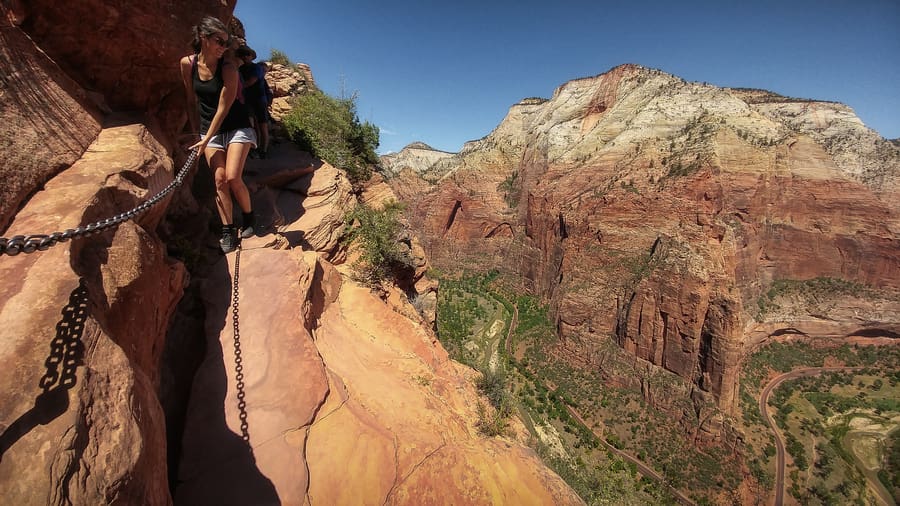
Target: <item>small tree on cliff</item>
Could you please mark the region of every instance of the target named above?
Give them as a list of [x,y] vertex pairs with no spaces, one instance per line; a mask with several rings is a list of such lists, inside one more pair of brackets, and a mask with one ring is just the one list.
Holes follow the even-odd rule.
[[375,151],[379,144],[379,128],[368,122],[360,122],[356,113],[356,94],[346,99],[337,99],[317,90],[310,90],[294,98],[292,110],[283,119],[284,126],[292,140],[303,149],[341,169],[345,170],[351,182],[357,186],[371,177],[373,168],[378,162],[378,157]]
[[371,285],[379,285],[384,279],[401,277],[404,272],[414,268],[408,247],[404,247],[403,238],[404,227],[399,218],[403,208],[399,202],[391,201],[379,210],[360,204],[346,218],[345,242],[349,244],[354,243],[360,247],[360,256],[353,266],[361,281]]

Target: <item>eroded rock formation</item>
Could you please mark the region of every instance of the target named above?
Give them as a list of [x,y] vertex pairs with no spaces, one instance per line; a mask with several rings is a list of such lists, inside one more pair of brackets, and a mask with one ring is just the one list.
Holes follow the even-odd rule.
[[[471,370],[451,362],[423,319],[407,300],[409,293],[388,286],[385,300],[354,282],[343,261],[354,252],[341,243],[345,215],[357,201],[342,171],[281,143],[267,160],[252,160],[245,169],[261,231],[237,252],[223,258],[214,233],[212,180],[204,167],[192,169],[183,186],[147,211],[117,226],[30,254],[0,255],[0,466],[0,501],[4,504],[333,504],[337,503],[582,504],[577,495],[520,441],[482,436],[477,431],[479,397]],[[46,121],[27,134],[36,136],[70,120],[86,127],[61,131],[59,144],[35,153],[57,164],[23,193],[32,195],[21,209],[4,208],[11,218],[3,236],[59,231],[98,222],[134,208],[170,184],[186,156],[170,142],[179,125],[141,84],[131,91],[99,77],[87,92],[82,78],[98,66],[82,61],[91,47],[112,53],[100,60],[112,76],[129,76],[136,62],[114,52],[148,43],[195,21],[153,10],[161,5],[98,6],[88,2],[65,3],[70,15],[83,13],[116,48],[88,40],[81,46],[68,48],[78,26],[61,23],[63,5],[3,3],[4,13],[47,47],[48,59],[16,26],[4,27],[3,40],[23,44],[22,67],[5,52],[4,67],[41,78],[33,84],[34,102],[17,102],[3,113],[27,112]],[[413,284],[434,291],[424,279],[425,256],[410,243],[419,260]],[[177,3],[164,7],[190,13],[203,6]],[[140,114],[103,113],[104,108],[139,108]],[[175,62],[182,50],[173,50],[152,64]],[[125,32],[142,36],[130,47],[121,38]],[[228,3],[218,3],[206,12],[227,14]],[[367,199],[375,206],[386,194],[373,192]]]
[[[562,338],[559,348],[574,362],[584,362],[597,340],[613,336],[621,347],[696,384],[695,396],[713,398],[727,413],[736,406],[738,369],[744,356],[780,329],[841,337],[861,332],[896,336],[900,325],[900,148],[865,127],[849,108],[842,104],[790,98],[759,90],[726,89],[686,81],[656,70],[623,64],[602,75],[565,83],[549,100],[529,99],[513,106],[502,123],[485,138],[469,143],[455,156],[403,171],[389,181],[409,206],[411,221],[433,263],[442,269],[460,266],[500,267],[550,303]],[[808,280],[814,278],[838,279],[875,288],[864,296],[828,296],[826,310],[791,306],[791,312],[765,313],[756,303],[775,280]]]
[[160,139],[167,146],[184,121],[184,96],[177,65],[178,58],[190,51],[191,28],[204,14],[228,19],[236,0],[163,3],[126,1],[113,4],[95,1],[57,2],[38,0],[26,2],[3,2],[0,6],[0,89],[4,100],[0,101],[0,135],[6,155],[0,163],[0,175],[4,182],[0,195],[0,232],[4,229],[20,204],[52,176],[75,162],[98,135],[104,114],[112,111],[139,111],[147,115],[150,127],[164,136]]
[[[5,365],[0,373],[2,412],[0,416],[0,495],[5,504],[98,504],[117,500],[129,503],[167,504],[168,500],[164,416],[157,397],[159,361],[170,317],[181,295],[187,275],[183,265],[167,257],[165,247],[154,232],[166,209],[158,206],[135,221],[122,224],[114,231],[68,242],[38,254],[1,257],[0,268],[4,281],[0,306],[0,358]],[[172,162],[162,147],[138,122],[104,129],[82,158],[48,183],[15,218],[9,229],[12,233],[73,229],[130,209],[155,194],[173,179]]]

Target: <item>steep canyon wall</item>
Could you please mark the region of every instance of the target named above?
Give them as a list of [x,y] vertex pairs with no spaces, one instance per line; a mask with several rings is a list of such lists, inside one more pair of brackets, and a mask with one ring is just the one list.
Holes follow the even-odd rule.
[[[656,70],[625,64],[599,76],[571,81],[558,88],[549,100],[529,99],[513,106],[502,123],[485,138],[468,143],[459,154],[423,166],[386,159],[393,187],[410,205],[411,220],[434,264],[444,267],[500,268],[550,304],[561,337],[560,348],[574,363],[584,362],[598,339],[613,337],[622,348],[695,384],[697,395],[710,397],[727,413],[736,407],[739,370],[743,357],[780,330],[839,338],[861,332],[896,335],[900,319],[897,294],[900,289],[900,151],[895,144],[879,137],[842,104],[789,98],[760,90],[727,89],[686,81]],[[764,312],[757,304],[777,280],[809,280],[817,278],[841,280],[874,289],[865,295],[825,294],[827,309],[784,308],[780,313]]]

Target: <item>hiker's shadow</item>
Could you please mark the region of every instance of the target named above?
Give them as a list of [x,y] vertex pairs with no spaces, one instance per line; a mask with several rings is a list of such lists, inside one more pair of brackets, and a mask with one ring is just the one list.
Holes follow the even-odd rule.
[[76,386],[76,368],[83,364],[85,346],[82,340],[88,315],[88,292],[82,279],[78,287],[70,294],[69,301],[62,311],[62,317],[56,326],[56,334],[50,344],[50,353],[45,362],[46,371],[38,384],[42,392],[35,400],[33,407],[23,414],[5,429],[0,437],[0,461],[8,449],[25,435],[39,425],[47,425],[69,409],[69,390]]
[[[251,444],[252,428],[248,425],[245,394],[241,380],[236,383],[236,374],[243,373],[239,352],[226,362],[226,353],[222,346],[234,346],[231,334],[225,330],[226,326],[239,325],[239,308],[232,299],[232,278],[227,262],[225,258],[215,264],[206,282],[205,292],[207,355],[195,376],[184,432],[181,461],[179,465],[179,482],[175,488],[175,504],[256,505],[281,504],[273,483],[258,468]],[[240,428],[231,428],[226,421],[226,411],[238,413]],[[229,384],[236,390],[238,399],[228,396]],[[237,257],[239,250],[229,256]]]

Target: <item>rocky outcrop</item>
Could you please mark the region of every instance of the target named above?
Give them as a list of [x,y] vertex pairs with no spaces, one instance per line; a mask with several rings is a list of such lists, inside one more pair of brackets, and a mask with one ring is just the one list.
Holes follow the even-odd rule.
[[[206,168],[192,169],[180,190],[120,225],[30,254],[0,255],[0,470],[0,504],[332,504],[340,501],[418,504],[423,500],[444,503],[581,504],[579,497],[520,441],[481,436],[476,429],[479,399],[470,370],[450,361],[405,292],[391,286],[384,300],[352,281],[345,268],[344,216],[357,202],[342,171],[280,143],[266,160],[251,160],[245,171],[259,221],[258,237],[245,240],[241,250],[223,258],[218,249],[211,177]],[[135,68],[162,69],[182,54],[191,12],[226,14],[233,3],[169,5],[182,14],[171,18],[158,4],[101,6],[85,2],[61,4],[6,2],[3,14],[22,28],[4,28],[4,97],[3,114],[32,113],[35,125],[23,138],[52,134],[32,153],[55,163],[22,193],[32,195],[21,209],[4,207],[11,219],[3,237],[63,230],[98,223],[134,208],[170,184],[184,154],[170,147],[184,115],[166,113],[180,91],[177,72],[161,72],[177,92],[166,96],[163,77],[140,81]],[[139,48],[179,33],[181,43],[160,43],[150,58]],[[141,109],[149,114],[100,114],[105,109]],[[8,155],[19,161],[28,156],[17,143]],[[411,252],[424,272],[424,255],[411,244]],[[86,21],[75,25],[62,22],[75,17]]]
[[[246,240],[241,250],[197,271],[191,292],[200,298],[206,352],[196,372],[183,423],[174,489],[174,501],[182,504],[319,503],[352,500],[418,504],[424,496],[443,503],[579,504],[581,500],[522,443],[479,436],[474,371],[450,361],[433,334],[402,296],[386,303],[330,261],[344,257],[332,240],[350,206],[348,181],[337,169],[276,147],[271,160],[254,161],[247,167],[263,236]],[[190,343],[190,326],[170,319],[187,281],[184,265],[169,258],[155,231],[166,208],[158,206],[134,223],[30,255],[6,257],[0,265],[6,283],[0,296],[0,360],[9,365],[0,372],[3,411],[0,415],[0,478],[3,503],[171,503],[166,462],[166,420],[158,396],[163,342]],[[175,172],[164,150],[142,124],[116,120],[76,164],[49,182],[15,218],[10,231],[64,229],[126,211],[168,184]],[[351,485],[335,486],[337,467],[355,478]],[[207,252],[204,238],[197,236],[193,248]]]
[[312,73],[308,65],[301,63],[290,65],[270,62],[266,78],[274,96],[271,112],[274,121],[280,121],[291,109],[291,97],[303,92],[316,89]]
[[203,16],[212,15],[228,22],[237,0],[164,3],[152,3],[129,0],[111,5],[106,2],[87,0],[61,3],[48,0],[36,0],[23,3],[15,2],[13,20],[69,77],[79,84],[100,107],[116,110],[144,111],[161,124],[165,133],[174,133],[183,123],[184,100],[183,87],[176,67],[179,58],[190,52],[191,29]]
[[[4,76],[0,83],[0,93],[4,97],[0,104],[0,137],[5,155],[0,162],[0,180],[4,181],[0,194],[0,231],[4,231],[12,216],[29,195],[59,171],[75,162],[93,141],[100,130],[101,115],[82,89],[59,69],[20,29],[8,24],[7,15],[0,18],[0,73]],[[6,7],[0,4],[0,10],[6,11]]]
[[429,172],[433,166],[442,160],[452,157],[454,154],[433,149],[425,143],[418,142],[407,145],[400,152],[383,155],[380,159],[383,173],[390,177],[396,176],[405,170],[412,170],[418,173],[420,176]]
[[[622,65],[600,76],[572,81],[558,88],[550,100],[527,100],[513,106],[502,123],[485,138],[467,144],[458,155],[401,174],[389,181],[409,206],[410,219],[433,263],[439,268],[469,267],[500,268],[550,303],[562,338],[559,349],[577,364],[590,354],[597,340],[613,336],[623,349],[694,382],[697,391],[713,398],[726,413],[736,406],[737,374],[743,357],[771,335],[768,330],[789,327],[799,319],[815,320],[817,330],[831,325],[830,335],[895,331],[899,323],[895,295],[900,288],[900,194],[900,150],[861,123],[848,107],[840,104],[789,98],[758,90],[721,89],[634,65]],[[760,313],[757,301],[777,279],[806,280],[819,277],[840,279],[873,287],[870,316],[834,321],[821,311],[793,316]],[[839,306],[859,304],[845,297],[830,297]],[[830,315],[849,314],[835,308]]]
[[[7,366],[0,368],[0,431],[0,496],[6,504],[104,504],[115,500],[127,503],[166,504],[169,500],[165,461],[165,423],[157,396],[159,361],[168,323],[186,281],[184,265],[168,258],[155,230],[164,214],[165,206],[158,206],[135,221],[122,224],[112,231],[62,244],[42,253],[0,258],[0,271],[4,280],[0,297],[0,361]],[[127,211],[162,189],[174,176],[172,164],[164,149],[141,124],[121,121],[122,125],[105,128],[79,161],[52,180],[17,214],[9,229],[11,233],[64,230]]]
[[[581,500],[557,477],[548,472],[532,452],[517,444],[479,437],[475,428],[477,397],[471,386],[473,372],[449,360],[433,335],[416,322],[401,315],[368,290],[349,282],[348,276],[314,251],[250,249],[222,260],[206,289],[208,354],[195,379],[175,502],[185,504],[243,504],[257,502],[304,504],[378,503],[421,504],[424,497],[441,504],[486,504],[498,502],[522,504],[578,504]],[[227,301],[234,278],[240,285],[240,305],[233,312]],[[236,379],[239,364],[243,379]]]
[[[289,504],[382,503],[419,504],[424,496],[441,503],[488,504],[498,500],[527,504],[578,504],[582,501],[526,447],[514,441],[489,439],[477,435],[478,401],[472,370],[450,361],[427,324],[398,290],[388,287],[386,300],[354,282],[343,248],[330,241],[334,230],[344,228],[343,215],[350,210],[350,185],[340,171],[287,145],[278,145],[268,160],[251,160],[246,170],[263,236],[245,240],[242,250],[219,260],[198,279],[206,354],[196,373],[185,418],[174,498],[180,504],[242,504],[253,502]],[[176,343],[190,340],[177,320],[168,338]],[[377,192],[367,202],[375,207],[385,195]],[[440,478],[429,469],[443,469]],[[448,483],[445,473],[458,478]]]
[[176,64],[179,58],[190,51],[191,27],[206,14],[228,19],[235,3],[206,0],[200,2],[154,3],[127,1],[114,4],[88,0],[64,3],[38,0],[26,2],[4,2],[0,8],[0,83],[3,99],[0,103],[0,138],[4,139],[3,150],[7,154],[0,164],[0,177],[4,182],[0,195],[0,232],[4,229],[20,204],[51,177],[75,162],[98,135],[104,114],[111,110],[142,111],[148,115],[150,128],[158,132],[163,145],[171,146],[174,135],[185,121],[183,88]]
[[[409,224],[404,219],[399,245],[403,255],[409,258],[412,269],[411,279],[395,280],[408,295],[413,297],[412,304],[430,330],[436,328],[437,312],[437,298],[438,282],[426,276],[430,266],[424,250],[418,240],[409,228]],[[380,174],[376,173],[367,181],[359,198],[360,203],[373,209],[380,210],[390,203],[397,203],[401,201],[391,187],[384,180]]]

